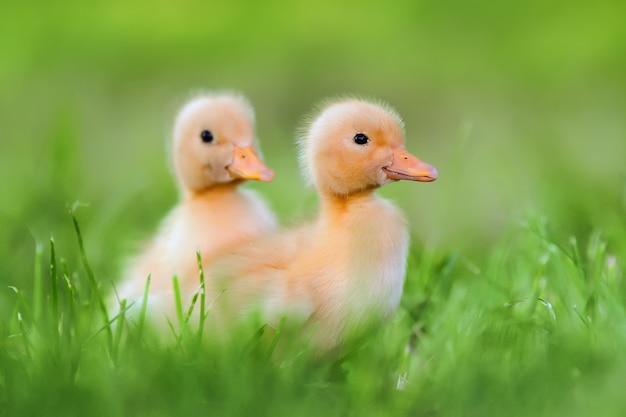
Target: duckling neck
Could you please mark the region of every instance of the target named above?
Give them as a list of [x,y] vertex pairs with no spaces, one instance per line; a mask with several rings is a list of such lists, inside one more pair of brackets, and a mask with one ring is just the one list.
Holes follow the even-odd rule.
[[345,314],[358,323],[364,316],[376,314],[386,316],[397,308],[402,293],[409,242],[407,227],[403,214],[393,205],[369,191],[346,197],[328,197],[322,199],[317,232],[321,249],[324,254],[326,263],[336,265],[329,274],[331,282],[344,282],[336,288],[342,288],[348,292],[340,290],[337,296]]
[[321,218],[328,221],[334,218],[337,220],[344,218],[348,213],[359,207],[366,207],[371,204],[382,201],[374,195],[373,190],[364,190],[347,196],[343,196],[334,194],[329,194],[322,197],[320,201],[320,210]]
[[193,200],[212,199],[217,197],[226,195],[231,194],[237,192],[237,188],[242,181],[236,180],[228,183],[221,184],[217,184],[210,187],[205,188],[198,190],[183,190],[182,200]]
[[[401,211],[388,201],[376,196],[373,190],[360,192],[346,197],[330,196],[321,199],[320,213],[317,224],[319,232],[336,244],[343,245],[351,251],[358,247],[363,253],[370,252],[381,254],[380,250],[393,252],[398,249],[397,245],[403,248],[396,253],[405,253],[408,240],[406,221]],[[380,260],[397,258],[388,254],[380,255]],[[389,244],[381,246],[381,241]],[[335,238],[341,236],[340,240]]]

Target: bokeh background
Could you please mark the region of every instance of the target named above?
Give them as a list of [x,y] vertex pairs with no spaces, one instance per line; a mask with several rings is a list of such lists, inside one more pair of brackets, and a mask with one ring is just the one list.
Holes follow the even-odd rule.
[[[257,130],[266,162],[278,173],[271,184],[248,184],[263,193],[287,225],[315,211],[316,195],[302,186],[294,151],[294,132],[314,104],[327,97],[348,93],[383,99],[395,106],[406,121],[408,149],[440,170],[440,179],[433,184],[397,183],[380,191],[406,211],[416,243],[442,251],[456,251],[477,264],[508,229],[529,217],[544,217],[559,240],[574,235],[583,241],[595,229],[609,240],[626,232],[626,3],[619,1],[436,1],[432,0],[364,1],[155,1],[151,2],[62,0],[53,2],[27,1],[3,3],[0,21],[0,283],[30,290],[37,244],[45,251],[48,238],[54,235],[60,255],[72,260],[78,253],[67,206],[79,201],[85,204],[77,213],[84,231],[88,253],[99,280],[115,281],[126,258],[177,201],[177,190],[171,176],[166,148],[175,112],[191,93],[209,89],[236,89],[247,95],[257,110]],[[13,302],[9,291],[0,289],[0,311]],[[624,239],[615,239],[613,250],[623,250]]]

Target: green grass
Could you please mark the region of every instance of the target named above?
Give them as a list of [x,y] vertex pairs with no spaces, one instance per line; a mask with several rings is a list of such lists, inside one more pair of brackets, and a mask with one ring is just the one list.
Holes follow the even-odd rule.
[[[36,4],[29,1],[7,3],[0,14],[0,339],[0,416],[340,415],[515,416],[621,416],[626,406],[626,285],[626,123],[626,27],[623,23],[626,4],[621,0],[500,2],[489,0],[459,2],[432,0],[383,2],[322,0],[315,2],[144,2],[106,1],[88,5],[72,0]],[[438,168],[441,177],[433,184],[396,183],[380,190],[405,212],[413,239],[401,308],[394,317],[344,358],[310,358],[304,345],[290,344],[287,329],[272,329],[252,319],[238,328],[232,345],[213,344],[210,332],[184,327],[189,312],[182,304],[173,324],[172,344],[165,344],[151,332],[142,313],[136,322],[104,305],[127,260],[177,201],[165,148],[176,108],[192,90],[230,88],[246,93],[257,110],[257,130],[265,160],[278,174],[270,184],[246,184],[263,194],[287,227],[316,211],[315,195],[299,179],[293,138],[296,127],[315,103],[329,96],[350,93],[384,99],[405,118],[409,151]],[[210,313],[210,303],[199,295],[194,308]]]
[[[402,308],[385,326],[352,347],[347,357],[312,358],[304,345],[274,350],[283,335],[280,331],[244,325],[230,344],[213,343],[210,335],[190,328],[179,335],[179,343],[162,343],[138,321],[125,321],[123,311],[108,313],[119,325],[111,331],[102,308],[103,287],[92,278],[85,247],[80,246],[82,264],[71,265],[57,258],[66,249],[57,247],[51,238],[48,260],[38,251],[34,278],[39,294],[27,294],[13,287],[12,312],[0,329],[0,413],[9,416],[34,415],[121,415],[154,416],[187,414],[236,415],[475,415],[550,416],[619,415],[626,404],[621,388],[626,382],[626,290],[623,273],[624,253],[615,253],[600,233],[594,233],[582,248],[574,238],[562,241],[551,238],[546,220],[536,219],[510,229],[503,240],[490,248],[490,255],[479,264],[460,253],[412,250]],[[263,331],[270,333],[270,344],[262,341]],[[181,306],[178,319],[183,328],[185,323]],[[78,241],[82,241],[79,229],[75,228]]]

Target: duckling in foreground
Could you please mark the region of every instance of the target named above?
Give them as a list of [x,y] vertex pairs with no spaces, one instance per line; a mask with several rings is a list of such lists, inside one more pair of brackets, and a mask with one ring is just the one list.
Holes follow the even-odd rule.
[[261,162],[255,150],[254,111],[248,101],[240,95],[228,93],[202,95],[185,104],[179,112],[174,125],[172,148],[174,171],[182,196],[181,201],[164,220],[156,236],[142,253],[133,260],[127,271],[119,292],[119,298],[141,303],[147,277],[151,274],[149,305],[153,319],[161,320],[164,314],[175,318],[172,278],[175,274],[179,278],[183,302],[188,301],[199,286],[199,271],[195,251],[200,251],[203,260],[209,261],[218,254],[245,242],[254,236],[274,230],[276,226],[275,217],[266,204],[257,194],[237,187],[245,180],[271,181],[274,175],[273,171]]
[[345,99],[327,104],[310,124],[299,141],[301,166],[304,176],[319,194],[320,208],[317,218],[311,223],[281,234],[263,237],[244,247],[239,247],[209,268],[215,290],[223,291],[220,303],[226,311],[242,314],[258,309],[264,320],[275,325],[281,316],[304,324],[305,335],[313,331],[311,342],[314,350],[322,352],[338,347],[346,338],[391,315],[398,308],[403,288],[409,239],[406,222],[401,212],[390,203],[376,196],[375,190],[386,184],[400,180],[431,182],[439,176],[436,169],[418,159],[406,150],[403,121],[391,107],[358,99]]

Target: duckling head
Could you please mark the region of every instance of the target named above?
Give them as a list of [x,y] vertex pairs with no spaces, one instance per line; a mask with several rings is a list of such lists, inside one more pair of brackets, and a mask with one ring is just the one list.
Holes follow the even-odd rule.
[[248,179],[252,180],[269,181],[273,178],[274,172],[262,163],[255,150],[254,113],[252,107],[246,99],[234,94],[224,93],[202,95],[185,104],[179,112],[175,121],[172,150],[175,173],[182,188],[188,192],[200,192],[214,186]]
[[300,149],[300,161],[305,176],[320,194],[347,196],[367,190],[372,190],[388,183],[400,180],[408,180],[426,182],[434,181],[438,176],[437,170],[409,153],[405,148],[404,124],[397,112],[387,105],[374,103],[358,99],[344,99],[327,104],[310,124],[299,141]]

